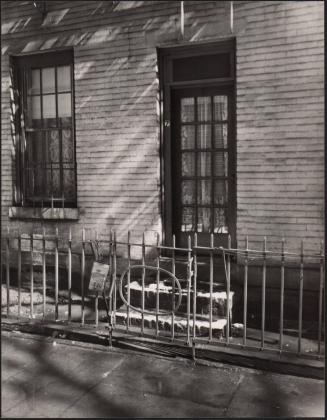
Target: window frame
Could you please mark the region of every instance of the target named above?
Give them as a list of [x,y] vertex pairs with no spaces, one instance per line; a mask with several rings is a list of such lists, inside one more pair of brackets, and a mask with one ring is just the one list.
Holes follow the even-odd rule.
[[[42,52],[12,56],[12,67],[14,88],[18,110],[18,115],[14,116],[16,126],[15,130],[18,134],[16,144],[16,173],[15,181],[16,193],[14,197],[14,204],[19,207],[54,208],[77,208],[77,175],[75,125],[75,105],[74,60],[73,49],[70,48],[61,50]],[[35,69],[40,69],[50,67],[57,67],[70,65],[70,78],[71,84],[70,88],[71,100],[71,123],[67,126],[71,131],[71,139],[73,151],[73,158],[71,163],[72,169],[65,168],[74,172],[74,179],[73,186],[74,190],[73,195],[67,199],[64,196],[64,189],[63,176],[65,165],[62,161],[61,151],[62,147],[62,131],[66,128],[57,123],[59,118],[57,114],[58,106],[58,91],[55,85],[56,118],[57,122],[53,130],[58,130],[60,159],[58,165],[62,195],[62,198],[56,198],[47,191],[43,191],[44,198],[38,201],[28,198],[26,182],[26,157],[27,153],[26,142],[26,136],[28,132],[40,132],[48,129],[43,127],[34,129],[27,130],[25,126],[27,112],[32,112],[27,103],[27,89],[26,82],[28,73]],[[55,84],[57,85],[57,77],[55,77]],[[22,122],[22,115],[24,115],[24,121]]]

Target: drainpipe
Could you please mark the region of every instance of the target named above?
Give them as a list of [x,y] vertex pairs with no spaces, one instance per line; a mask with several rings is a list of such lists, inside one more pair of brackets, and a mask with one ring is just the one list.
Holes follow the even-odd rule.
[[233,1],[230,1],[230,32],[233,33],[234,19],[234,18]]

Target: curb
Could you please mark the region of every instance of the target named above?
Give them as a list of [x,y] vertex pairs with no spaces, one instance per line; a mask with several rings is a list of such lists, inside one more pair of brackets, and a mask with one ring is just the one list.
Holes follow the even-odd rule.
[[[177,345],[170,342],[157,341],[143,337],[127,336],[126,334],[114,332],[112,339],[112,345],[119,348],[149,353],[166,357],[181,357],[194,360],[199,363],[207,362],[212,363],[220,363],[253,369],[322,380],[324,379],[324,358],[316,360],[301,358],[291,358],[283,360],[277,355],[258,353],[223,347],[215,347],[203,344],[196,344],[196,348],[185,345]],[[100,327],[83,326],[83,329],[79,328],[75,328],[71,325],[27,320],[25,322],[14,320],[2,319],[2,331],[19,331],[23,333],[27,333],[68,340],[77,342],[81,342],[109,347],[108,331]]]

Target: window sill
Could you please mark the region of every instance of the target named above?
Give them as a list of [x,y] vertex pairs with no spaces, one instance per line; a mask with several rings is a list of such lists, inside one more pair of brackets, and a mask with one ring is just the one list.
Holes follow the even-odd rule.
[[25,207],[9,207],[9,218],[16,219],[25,219],[48,220],[79,220],[79,208],[51,208],[45,207],[41,208]]

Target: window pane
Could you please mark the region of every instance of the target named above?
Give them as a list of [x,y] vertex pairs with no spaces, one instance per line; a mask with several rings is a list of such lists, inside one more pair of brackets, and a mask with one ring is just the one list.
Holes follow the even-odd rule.
[[217,124],[215,125],[214,142],[216,148],[227,148],[227,125],[226,123],[224,124]]
[[73,162],[73,143],[70,129],[65,129],[63,130],[62,131],[62,160],[65,162]]
[[70,66],[63,66],[57,68],[57,88],[58,92],[66,91],[70,91],[71,89],[71,81]]
[[75,181],[74,172],[73,168],[69,167],[66,165],[64,165],[63,172],[64,195],[65,198],[73,200],[75,197]]
[[198,181],[197,202],[200,205],[204,205],[211,204],[211,180],[200,180],[202,181]]
[[194,231],[194,226],[195,220],[194,213],[194,209],[189,207],[183,207],[182,212],[182,218],[181,231],[184,232],[189,232]]
[[197,175],[200,176],[210,176],[211,174],[211,152],[199,152],[197,158]]
[[182,195],[181,200],[182,204],[194,204],[195,202],[195,182],[193,181],[183,181],[182,184]]
[[216,153],[215,154],[215,175],[218,176],[228,176],[228,158],[227,160],[228,153],[226,152],[218,152]]
[[226,94],[221,96],[214,96],[214,101],[213,99],[214,105],[214,117],[215,121],[223,121],[227,120],[228,116],[227,105],[227,98]]
[[185,152],[183,153],[182,154],[182,176],[194,176],[195,174],[195,154],[190,152]]
[[67,94],[59,94],[58,97],[58,114],[59,118],[62,117],[70,117],[71,115],[71,94],[69,93]]
[[211,232],[211,209],[209,208],[199,208],[198,211],[198,222],[197,231],[200,232]]
[[186,125],[188,126],[182,126],[181,129],[181,145],[182,149],[194,149],[195,147],[195,127],[191,125]]
[[222,208],[215,208],[214,211],[214,233],[228,233],[228,230],[226,218],[226,213],[225,215],[226,210]]
[[226,180],[217,180],[216,182],[215,180],[214,193],[214,203],[220,205],[225,205],[227,204],[228,196],[228,184]]
[[210,121],[211,119],[211,97],[198,97],[197,99],[198,113],[198,121]]
[[184,122],[189,122],[194,121],[194,98],[182,98],[181,101],[181,121]]
[[46,68],[42,69],[42,93],[54,93],[55,91],[55,69],[56,68],[52,67],[50,68]]
[[41,119],[41,111],[40,100],[40,96],[33,96],[32,98],[31,96],[32,102],[32,119]]
[[34,69],[36,70],[32,70],[32,82],[31,89],[30,93],[35,94],[40,94],[40,70],[38,69]]
[[202,149],[211,148],[211,125],[207,124],[203,124],[198,126],[198,135],[197,144],[198,148]]
[[45,131],[46,135],[47,153],[47,161],[50,162],[58,162],[60,161],[59,152],[59,131],[57,130],[52,130],[50,131]]
[[56,118],[56,110],[55,95],[47,95],[42,97],[43,101],[43,117],[44,119],[49,118]]

